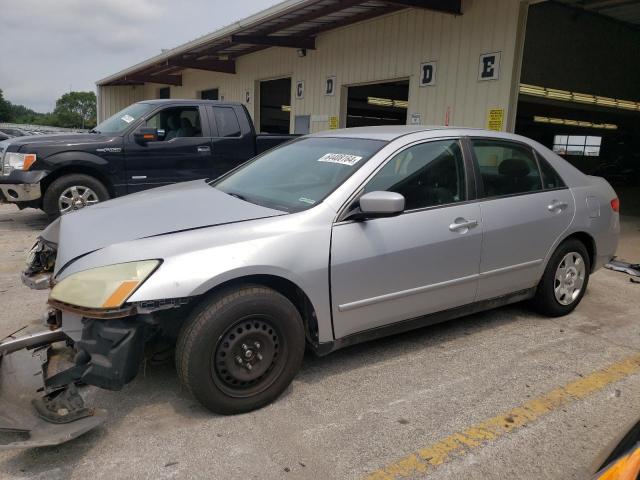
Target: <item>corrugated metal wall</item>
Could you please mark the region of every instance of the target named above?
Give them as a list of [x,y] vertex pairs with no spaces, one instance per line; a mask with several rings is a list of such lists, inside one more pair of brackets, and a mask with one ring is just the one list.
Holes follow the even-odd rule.
[[[488,109],[499,108],[505,109],[505,122],[509,115],[509,97],[514,84],[513,74],[519,25],[518,18],[521,2],[517,0],[468,0],[463,3],[464,16],[455,16],[418,9],[409,9],[329,32],[318,37],[315,51],[308,50],[306,57],[299,58],[295,49],[273,48],[238,58],[236,75],[190,70],[183,71],[183,87],[171,87],[171,98],[197,98],[201,90],[217,88],[225,100],[245,102],[246,91],[250,93],[249,111],[255,116],[258,110],[257,81],[286,76],[292,76],[292,89],[297,80],[305,80],[304,98],[297,101],[292,91],[292,129],[294,115],[312,115],[312,131],[328,129],[327,116],[338,116],[343,127],[345,111],[341,111],[341,101],[346,93],[345,86],[364,83],[398,79],[410,79],[408,119],[412,113],[421,114],[421,124],[444,124],[448,110],[450,125],[485,127]],[[481,53],[501,52],[500,79],[488,81],[477,81]],[[127,101],[121,87],[102,87],[103,118],[125,105]],[[419,87],[420,64],[427,61],[437,61],[436,86]],[[335,96],[325,96],[323,92],[325,77],[335,74],[338,86]],[[160,85],[146,84],[144,88],[144,98],[157,98]]]
[[131,104],[145,99],[156,98],[145,96],[145,86],[139,85],[137,86],[98,86],[98,93],[97,97],[98,101],[97,109],[98,113],[98,120],[102,121],[120,110]]

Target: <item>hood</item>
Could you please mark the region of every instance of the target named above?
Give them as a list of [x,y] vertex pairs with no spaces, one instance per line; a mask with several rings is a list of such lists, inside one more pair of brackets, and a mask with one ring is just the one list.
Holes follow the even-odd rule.
[[15,137],[5,141],[7,145],[10,144],[19,148],[17,149],[30,148],[35,148],[51,146],[80,147],[84,145],[89,145],[99,143],[105,143],[113,140],[115,137],[98,134],[80,133],[73,133],[71,134],[61,134],[39,135]]
[[159,235],[192,229],[282,215],[286,213],[250,203],[231,196],[210,186],[204,179],[144,191],[102,203],[62,216],[59,220],[59,225],[53,225],[48,229],[52,233],[58,230],[58,248],[55,271],[55,275],[71,261],[78,257],[113,244]]

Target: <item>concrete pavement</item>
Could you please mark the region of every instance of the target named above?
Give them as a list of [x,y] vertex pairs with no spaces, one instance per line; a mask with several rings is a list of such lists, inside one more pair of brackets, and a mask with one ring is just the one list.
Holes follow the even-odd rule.
[[[90,404],[110,410],[106,425],[63,446],[22,451],[0,452],[0,478],[13,479],[212,478],[301,479],[361,478],[397,463],[401,459],[523,404],[640,353],[640,285],[631,284],[625,275],[603,270],[592,276],[587,295],[574,314],[558,319],[543,318],[519,304],[342,350],[322,359],[307,355],[301,372],[278,402],[258,411],[228,418],[211,414],[179,387],[173,366],[146,366],[136,380],[119,393],[87,389]],[[416,477],[441,478],[584,478],[584,472],[605,444],[627,424],[640,418],[640,374],[632,372],[515,429],[472,448],[453,452],[446,462],[425,472],[407,472]],[[45,222],[42,214],[33,210],[18,212],[13,206],[0,205],[0,338],[27,323],[39,324],[47,294],[22,287],[19,277],[26,253]],[[640,261],[640,217],[625,219],[620,257]]]

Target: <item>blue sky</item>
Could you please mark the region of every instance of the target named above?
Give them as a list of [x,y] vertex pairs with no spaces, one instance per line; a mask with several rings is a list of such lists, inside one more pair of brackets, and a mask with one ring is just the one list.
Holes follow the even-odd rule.
[[96,80],[157,54],[163,49],[174,47],[253,14],[279,2],[279,0],[260,0],[240,1],[216,0],[0,0],[1,23],[0,28],[0,87],[9,101],[44,112],[53,110],[57,97],[70,90],[94,90]]

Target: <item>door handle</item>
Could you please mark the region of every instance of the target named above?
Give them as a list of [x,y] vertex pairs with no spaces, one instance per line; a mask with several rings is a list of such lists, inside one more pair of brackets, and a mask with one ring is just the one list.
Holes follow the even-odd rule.
[[475,227],[479,224],[477,220],[467,220],[461,217],[455,219],[454,223],[450,224],[449,230],[453,232],[466,233],[470,229]]
[[561,211],[567,208],[568,204],[566,202],[562,202],[555,200],[553,200],[547,207],[548,211],[553,212]]
[[209,153],[211,150],[212,149],[208,146],[201,146],[197,147],[197,152],[200,153]]

